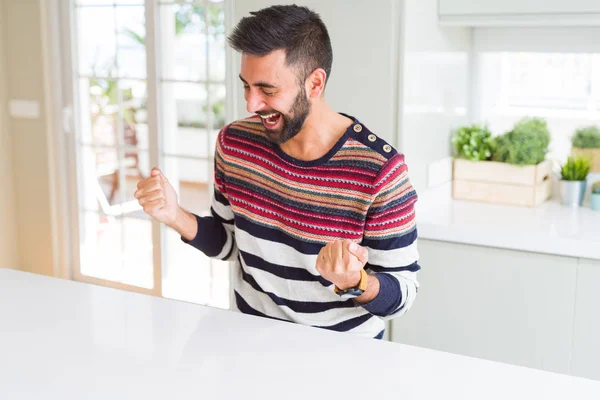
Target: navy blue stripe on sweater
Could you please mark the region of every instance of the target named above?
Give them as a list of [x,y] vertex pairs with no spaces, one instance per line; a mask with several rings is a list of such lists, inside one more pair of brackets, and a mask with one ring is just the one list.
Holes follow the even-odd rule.
[[268,272],[280,278],[288,280],[311,282],[319,282],[325,287],[329,287],[332,283],[320,276],[316,276],[312,274],[307,270],[302,268],[289,267],[268,262],[259,257],[240,250],[240,255],[242,259],[248,267],[259,269],[263,271]]
[[209,257],[216,257],[222,252],[224,247],[227,242],[227,232],[222,223],[216,218],[212,216],[200,217],[198,215],[194,215],[198,225],[198,231],[195,237],[189,241],[182,237],[181,240],[185,243],[189,244],[202,252]]
[[279,306],[284,306],[297,313],[318,313],[328,311],[333,309],[348,308],[356,308],[356,306],[352,300],[325,302],[310,302],[291,300],[280,297],[270,292],[266,291],[257,283],[255,279],[242,268],[242,279],[246,282],[256,291],[266,294],[273,302]]
[[311,255],[317,255],[326,243],[309,242],[296,239],[279,229],[258,224],[250,221],[242,215],[238,213],[235,217],[237,228],[246,232],[250,235],[257,238],[267,240],[278,243],[287,245],[293,248],[300,253]]
[[376,273],[383,272],[396,272],[405,271],[416,272],[420,270],[421,268],[417,261],[409,265],[397,267],[384,267],[368,263],[364,266],[366,270],[370,270]]
[[[256,310],[249,305],[237,291],[234,291],[235,301],[236,299],[236,305],[239,311],[245,314],[250,315],[271,319],[284,322],[292,322],[278,318],[269,316]],[[367,315],[355,318],[349,321],[353,321],[350,325],[358,326],[363,323],[370,319],[370,315]],[[329,327],[319,326],[317,328],[327,329],[336,331],[340,331],[340,324]],[[375,339],[382,339],[384,335],[385,330],[383,330],[373,338]]]
[[263,313],[256,310],[249,305],[238,292],[234,290],[235,299],[236,301],[236,305],[239,311],[245,314],[257,316],[271,319],[286,322],[292,322],[286,320],[274,317],[269,316]]
[[414,242],[417,238],[417,231],[416,226],[410,230],[402,235],[403,236],[398,236],[387,239],[382,239],[378,238],[371,240],[365,237],[360,244],[363,246],[381,250],[390,250],[407,247]]
[[385,273],[380,273],[373,275],[379,280],[380,286],[380,290],[378,295],[370,302],[362,305],[362,307],[374,315],[381,316],[385,316],[397,311],[402,301],[402,294],[400,285],[397,279],[390,275]]
[[340,332],[344,332],[349,331],[365,323],[370,319],[374,317],[374,316],[370,314],[366,314],[361,316],[350,319],[331,326],[316,326],[316,327]]

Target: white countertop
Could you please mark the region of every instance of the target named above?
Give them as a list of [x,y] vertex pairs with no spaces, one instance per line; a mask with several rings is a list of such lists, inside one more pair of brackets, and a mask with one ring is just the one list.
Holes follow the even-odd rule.
[[600,260],[600,212],[592,210],[588,207],[572,208],[564,206],[555,200],[548,201],[534,208],[499,205],[451,199],[451,184],[443,186],[423,192],[419,197],[416,208],[418,233],[420,238],[486,246]]
[[334,397],[417,400],[422,399],[501,400],[538,399],[600,399],[600,382],[354,336],[265,319],[201,306],[20,272],[0,269],[0,399],[20,400],[141,399],[330,399]]

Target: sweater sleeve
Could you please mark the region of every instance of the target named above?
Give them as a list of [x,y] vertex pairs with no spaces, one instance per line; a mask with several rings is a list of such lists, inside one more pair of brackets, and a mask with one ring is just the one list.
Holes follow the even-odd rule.
[[367,215],[362,245],[368,249],[369,262],[364,266],[368,273],[375,276],[380,281],[380,290],[378,296],[370,302],[362,305],[369,312],[385,319],[390,319],[406,312],[412,305],[418,290],[417,272],[420,268],[418,263],[417,234],[414,206],[417,199],[417,195],[409,180],[407,167],[402,154],[395,154],[384,166],[376,181],[376,193]]
[[218,136],[216,145],[214,163],[214,194],[211,206],[211,216],[202,217],[195,215],[198,226],[198,230],[196,236],[190,242],[182,237],[182,241],[189,244],[202,252],[209,257],[226,261],[233,260],[237,257],[238,251],[235,239],[234,226],[234,215],[229,200],[226,187],[225,170],[226,172],[226,156],[224,150],[224,138],[226,134],[227,126],[221,130]]

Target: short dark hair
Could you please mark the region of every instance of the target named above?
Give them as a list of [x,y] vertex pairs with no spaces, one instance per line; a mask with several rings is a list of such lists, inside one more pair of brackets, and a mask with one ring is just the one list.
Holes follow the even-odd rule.
[[286,65],[297,68],[297,76],[302,84],[316,68],[323,68],[326,73],[326,83],[330,76],[333,56],[329,35],[325,25],[318,14],[306,7],[294,5],[276,5],[254,12],[250,12],[251,16],[242,18],[228,38],[229,45],[237,51],[257,56],[263,56],[280,49],[286,50]]

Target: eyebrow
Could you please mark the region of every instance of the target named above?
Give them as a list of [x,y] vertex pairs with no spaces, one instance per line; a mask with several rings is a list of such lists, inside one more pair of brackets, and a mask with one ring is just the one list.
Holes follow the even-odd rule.
[[[278,87],[269,83],[260,81],[253,84],[253,86],[265,88],[275,89]],[[247,85],[249,85],[247,81],[243,78],[242,77],[240,73],[239,77],[241,81]]]

